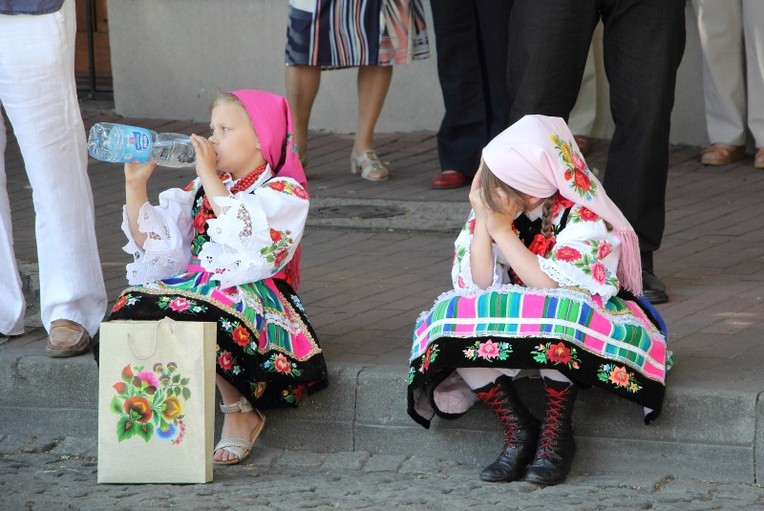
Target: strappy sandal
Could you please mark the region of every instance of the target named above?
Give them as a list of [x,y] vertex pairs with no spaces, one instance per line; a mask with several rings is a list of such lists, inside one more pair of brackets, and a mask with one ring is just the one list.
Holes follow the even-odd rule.
[[253,408],[245,397],[241,397],[237,402],[230,404],[220,404],[219,406],[222,413],[226,414],[240,412],[246,413],[254,411],[261,420],[250,435],[249,440],[238,438],[223,438],[218,442],[213,451],[213,455],[217,450],[222,449],[236,456],[236,459],[225,461],[212,461],[217,465],[231,465],[240,463],[248,457],[251,452],[253,446],[265,426],[266,420],[264,415],[258,410]]
[[368,150],[358,156],[351,153],[350,168],[351,175],[360,173],[362,178],[371,181],[381,181],[389,179],[389,170],[380,160],[375,150]]

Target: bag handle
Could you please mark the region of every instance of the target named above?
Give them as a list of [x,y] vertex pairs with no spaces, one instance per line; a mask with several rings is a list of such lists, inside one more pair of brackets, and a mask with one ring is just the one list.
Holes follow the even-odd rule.
[[171,335],[175,335],[173,326],[175,321],[167,316],[156,322],[154,330],[153,341],[153,347],[150,353],[144,356],[138,353],[134,344],[135,340],[131,340],[131,334],[127,332],[127,342],[129,350],[134,357],[140,360],[145,360],[153,356],[156,352],[158,345],[158,332],[161,325],[165,325]]

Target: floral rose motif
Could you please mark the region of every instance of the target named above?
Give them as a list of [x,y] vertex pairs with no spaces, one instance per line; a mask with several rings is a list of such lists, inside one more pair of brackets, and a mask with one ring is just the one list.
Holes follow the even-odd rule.
[[234,329],[232,333],[232,337],[236,344],[242,347],[247,346],[250,341],[250,334],[244,326],[240,325]]
[[293,194],[297,197],[304,200],[308,200],[308,195],[305,190],[302,186],[295,186],[293,189]]
[[117,382],[117,383],[113,385],[113,387],[119,394],[123,394],[127,388],[125,383],[121,382]]
[[608,256],[612,251],[612,245],[606,242],[602,242],[598,247],[598,258],[601,260]]
[[121,374],[123,378],[128,379],[132,379],[133,375],[133,373],[132,368],[130,364],[127,364],[123,369]]
[[591,187],[591,181],[587,174],[577,169],[576,169],[572,171],[573,173],[573,179],[576,188],[584,192],[588,192]]
[[562,341],[557,344],[552,344],[547,351],[547,357],[551,362],[556,363],[568,364],[571,360],[570,351]]
[[178,312],[182,312],[188,309],[190,305],[190,301],[182,297],[177,297],[169,303],[169,306],[173,311]]
[[499,353],[499,349],[498,345],[491,340],[489,340],[480,344],[478,350],[478,357],[485,359],[492,359],[497,357]]
[[136,396],[127,399],[124,403],[124,410],[127,416],[140,423],[146,423],[151,419],[152,414],[149,402],[145,397],[140,396]]
[[203,234],[205,233],[206,229],[207,218],[203,215],[197,214],[194,218],[193,222],[194,228],[198,233]]
[[275,371],[285,374],[289,374],[291,371],[291,366],[287,358],[284,355],[280,354],[275,357],[274,363]]
[[579,217],[584,221],[590,222],[595,221],[599,219],[598,215],[589,209],[585,207],[581,207],[578,212]]
[[123,308],[127,301],[127,297],[125,295],[121,295],[115,303],[115,304],[112,310],[114,312],[116,312]]
[[223,351],[219,356],[218,361],[218,365],[225,371],[232,369],[233,361],[231,353],[227,351]]
[[602,263],[598,261],[591,266],[592,277],[597,283],[602,284],[606,281],[607,272],[605,267]]
[[559,260],[569,262],[575,261],[581,259],[582,256],[580,252],[574,248],[567,246],[561,246],[556,249],[555,257]]
[[621,366],[622,367],[616,367],[610,372],[608,377],[610,382],[618,386],[623,387],[627,387],[629,384],[629,374],[625,367]]
[[254,398],[258,399],[262,396],[266,388],[267,383],[263,381],[259,381],[255,386],[253,392]]
[[175,396],[172,396],[165,399],[164,405],[164,409],[162,415],[166,420],[171,421],[177,417],[182,414],[183,409],[181,401]]
[[268,182],[268,186],[272,189],[278,191],[282,191],[287,187],[286,183],[282,180],[276,180]]
[[269,230],[272,241],[277,242],[281,240],[282,238],[282,232],[271,228]]

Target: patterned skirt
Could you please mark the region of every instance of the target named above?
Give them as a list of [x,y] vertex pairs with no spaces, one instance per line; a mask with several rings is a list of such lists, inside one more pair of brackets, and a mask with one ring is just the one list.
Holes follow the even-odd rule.
[[217,323],[217,372],[241,392],[256,408],[265,409],[297,405],[303,396],[327,387],[327,368],[313,328],[308,321],[299,297],[286,282],[280,279],[267,279],[250,284],[222,289],[209,279],[209,274],[202,272],[184,274],[145,286],[127,288],[117,300],[108,320],[158,320],[166,316],[178,321],[204,321]]
[[429,49],[424,12],[421,0],[290,0],[285,59],[287,65],[299,65],[320,66],[324,69],[331,69],[372,65],[387,66],[395,64],[404,64],[429,57]]
[[583,291],[565,288],[549,289],[532,289],[511,285],[507,285],[483,291],[465,290],[450,291],[437,299],[433,307],[419,317],[414,332],[408,379],[408,413],[416,421],[427,428],[434,413],[450,419],[466,410],[448,411],[439,410],[433,398],[433,389],[448,378],[456,367],[482,367],[531,370],[548,369],[558,370],[578,385],[585,387],[595,386],[646,407],[646,423],[659,415],[664,395],[666,374],[672,362],[672,355],[667,349],[662,320],[649,304],[615,297],[603,304],[599,298]]

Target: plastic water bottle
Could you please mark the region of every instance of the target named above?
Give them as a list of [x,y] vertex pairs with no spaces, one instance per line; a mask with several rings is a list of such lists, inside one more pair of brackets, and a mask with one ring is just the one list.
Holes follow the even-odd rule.
[[195,152],[189,136],[175,133],[159,133],[145,128],[113,123],[102,122],[94,124],[90,130],[88,140],[88,152],[91,157],[102,161],[118,163],[158,161],[159,165],[170,167],[189,167],[195,165]]

